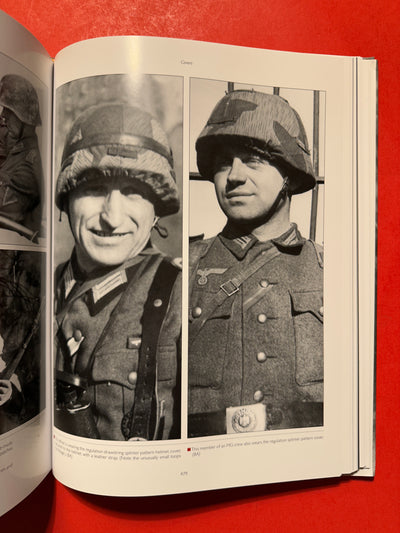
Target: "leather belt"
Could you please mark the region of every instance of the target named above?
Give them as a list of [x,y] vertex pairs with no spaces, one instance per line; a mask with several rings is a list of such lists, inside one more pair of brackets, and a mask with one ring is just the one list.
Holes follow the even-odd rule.
[[[292,402],[290,405],[277,407],[269,405],[265,406],[266,412],[266,419],[265,430],[311,427],[318,427],[323,425],[323,402]],[[227,410],[221,410],[219,411],[190,414],[188,418],[188,437],[195,437],[227,434]],[[228,409],[239,412],[244,408],[248,406],[240,406]],[[258,427],[252,431],[259,430]]]

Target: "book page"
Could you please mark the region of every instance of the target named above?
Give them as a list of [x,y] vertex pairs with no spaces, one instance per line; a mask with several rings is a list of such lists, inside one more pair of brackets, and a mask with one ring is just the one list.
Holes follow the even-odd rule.
[[356,68],[359,92],[358,97],[358,150],[360,155],[358,164],[359,224],[358,232],[359,236],[359,277],[359,367],[360,451],[359,469],[354,475],[369,476],[374,475],[375,469],[375,393],[375,360],[376,322],[372,322],[371,317],[375,316],[376,298],[376,225],[377,181],[376,177],[377,155],[377,65],[375,60],[356,58]]
[[50,183],[52,96],[52,61],[39,42],[21,26],[4,13],[0,13],[0,233],[0,469],[0,515],[16,505],[34,489],[51,469],[50,434],[51,422],[50,385],[50,369],[45,357],[49,353],[49,335],[45,333],[50,311],[46,301],[47,266],[49,258],[47,232],[50,219],[48,198],[50,193],[46,188]]
[[[184,492],[350,474],[358,468],[357,199],[354,88],[354,66],[351,58],[305,55],[175,40],[125,37],[97,39],[73,45],[58,54],[55,64],[55,105],[53,270],[55,274],[54,366],[56,391],[53,434],[53,471],[58,480],[73,488],[97,494],[131,496]],[[156,280],[160,263],[183,269]]]

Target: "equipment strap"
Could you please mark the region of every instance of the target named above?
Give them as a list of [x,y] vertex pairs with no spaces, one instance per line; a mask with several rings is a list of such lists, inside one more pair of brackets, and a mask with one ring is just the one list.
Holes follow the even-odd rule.
[[124,437],[128,440],[150,440],[154,438],[152,431],[152,423],[154,419],[152,405],[155,398],[157,355],[157,346],[162,324],[166,315],[172,291],[179,269],[168,261],[163,260],[157,270],[149,291],[142,317],[143,330],[142,337],[142,342],[140,347],[135,398],[131,413],[129,431]]
[[225,282],[220,285],[220,289],[215,295],[209,304],[206,310],[202,313],[201,317],[192,324],[190,331],[190,343],[192,343],[204,325],[214,312],[216,308],[220,306],[227,298],[238,292],[241,285],[257,271],[266,264],[276,257],[280,255],[280,251],[274,246],[263,251],[246,269],[243,269],[243,265],[239,264],[228,269],[224,276],[230,276]]

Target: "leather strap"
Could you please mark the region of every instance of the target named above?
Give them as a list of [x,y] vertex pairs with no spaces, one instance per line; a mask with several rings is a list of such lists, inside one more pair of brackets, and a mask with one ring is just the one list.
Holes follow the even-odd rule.
[[152,151],[162,156],[173,166],[172,154],[165,146],[158,142],[153,138],[139,135],[135,135],[124,133],[116,133],[112,134],[99,132],[97,134],[86,137],[70,145],[63,157],[64,162],[62,170],[70,163],[69,159],[76,151],[91,148],[94,146],[109,146],[108,155],[117,155],[137,158],[138,149],[144,149]]
[[[267,407],[267,413],[266,430],[308,427],[318,427],[323,425],[323,402],[301,402],[297,401],[285,406],[275,407]],[[189,414],[188,419],[188,436],[193,437],[208,436],[222,434],[226,434],[226,410],[219,411]]]
[[155,421],[153,404],[155,400],[157,353],[157,348],[160,331],[168,308],[171,294],[179,269],[168,261],[163,260],[157,270],[148,294],[142,317],[143,330],[141,347],[140,348],[134,404],[131,413],[129,432],[125,435],[125,439],[150,440],[154,438],[154,431]]
[[222,304],[227,298],[239,291],[240,286],[258,270],[271,260],[280,255],[280,252],[274,245],[260,254],[245,270],[241,264],[236,265],[228,270],[225,274],[225,277],[230,276],[225,282],[220,285],[220,289],[208,305],[206,310],[202,313],[201,318],[192,324],[190,331],[190,343],[192,343],[206,322],[214,312],[216,308]]

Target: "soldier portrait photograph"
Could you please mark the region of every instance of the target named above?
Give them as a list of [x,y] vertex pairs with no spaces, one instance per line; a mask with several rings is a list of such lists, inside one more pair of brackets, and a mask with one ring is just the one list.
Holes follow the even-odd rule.
[[44,268],[44,253],[12,250],[0,250],[0,435],[8,432],[35,417],[45,407],[45,382],[44,343],[42,327],[44,323],[44,308],[42,302],[41,273]]
[[321,145],[324,95],[317,92],[253,86],[230,82],[190,79],[191,160],[190,211],[191,241],[189,249],[188,436],[193,437],[271,430],[322,426],[324,393],[323,320],[323,207],[321,167],[323,157]]
[[0,228],[17,233],[35,244],[39,243],[39,238],[45,236],[43,220],[44,216],[43,207],[43,171],[38,138],[36,130],[42,123],[38,94],[31,82],[24,77],[16,74],[5,74],[0,79]]
[[58,88],[56,110],[56,155],[54,238],[55,286],[55,426],[63,431],[80,437],[119,441],[137,441],[180,438],[181,384],[181,227],[180,203],[182,178],[182,78],[166,76],[104,75],[75,80]]

